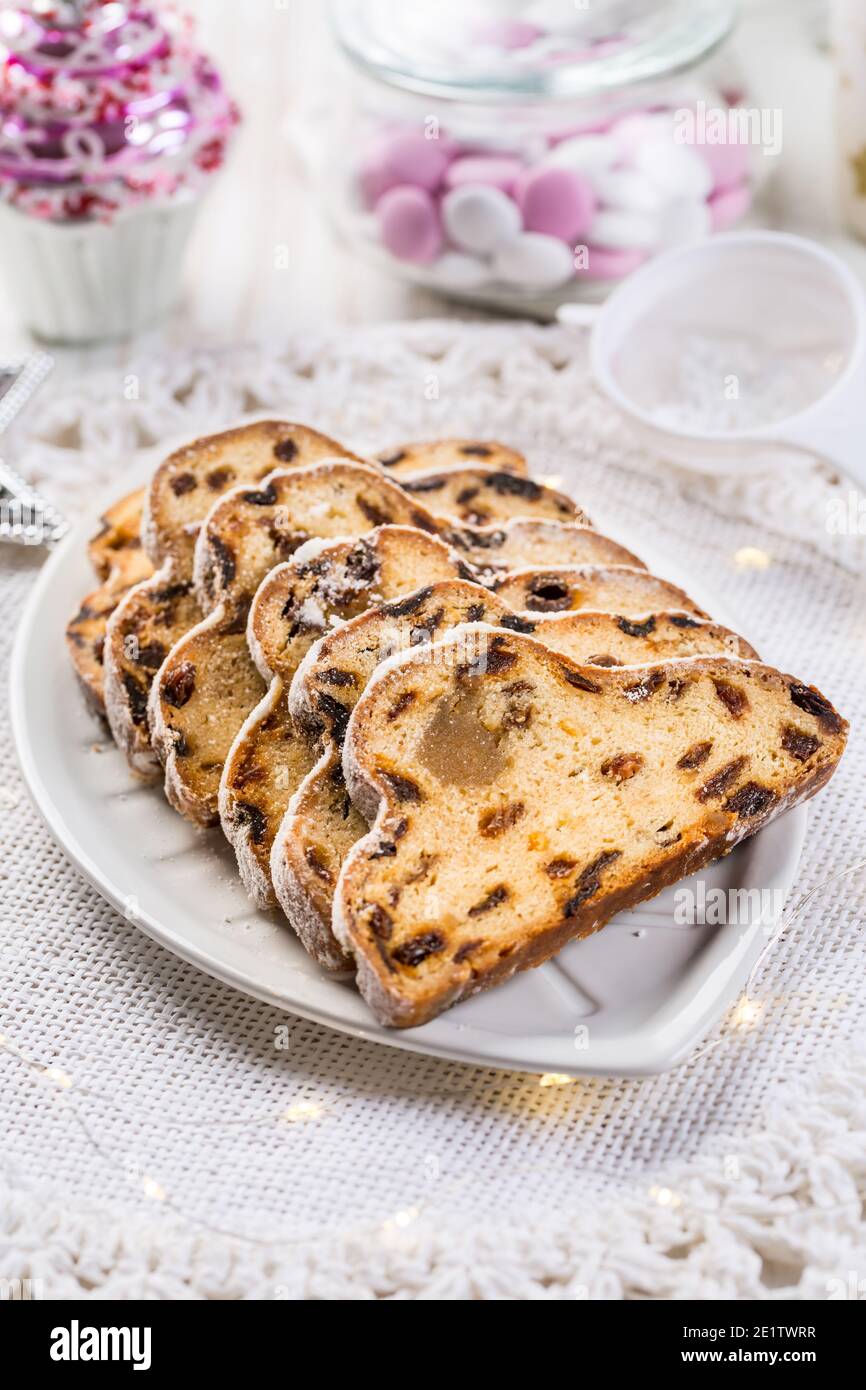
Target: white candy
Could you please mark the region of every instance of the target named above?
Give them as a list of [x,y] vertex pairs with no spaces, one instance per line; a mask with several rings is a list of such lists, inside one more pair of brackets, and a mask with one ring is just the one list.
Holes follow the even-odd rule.
[[620,153],[617,143],[608,135],[589,134],[571,137],[561,142],[548,152],[542,161],[544,166],[561,167],[591,174],[611,167],[619,157]]
[[603,170],[596,175],[593,181],[594,187],[599,200],[605,206],[628,211],[647,212],[653,213],[659,210],[663,202],[663,196],[659,189],[643,174],[633,170],[623,169]]
[[668,197],[675,200],[700,199],[707,197],[713,188],[713,177],[707,164],[696,151],[684,145],[678,145],[665,138],[653,138],[637,146],[633,153],[633,164]]
[[495,276],[504,282],[528,289],[541,291],[555,288],[570,279],[574,272],[573,252],[566,244],[557,238],[540,233],[526,232],[519,235],[499,249],[493,259],[493,271]]
[[457,252],[445,252],[430,268],[435,280],[446,287],[469,290],[479,288],[491,279],[489,266],[477,257]]
[[612,249],[651,249],[659,243],[661,236],[660,218],[646,213],[615,210],[602,210],[595,215],[586,239],[589,244]]
[[662,216],[661,237],[663,248],[686,244],[702,239],[710,234],[712,227],[711,213],[706,202],[697,200],[684,200],[671,203],[666,207]]
[[515,236],[521,230],[522,220],[518,207],[505,193],[494,187],[478,185],[465,185],[448,193],[442,203],[443,224],[450,240],[465,251],[488,254]]

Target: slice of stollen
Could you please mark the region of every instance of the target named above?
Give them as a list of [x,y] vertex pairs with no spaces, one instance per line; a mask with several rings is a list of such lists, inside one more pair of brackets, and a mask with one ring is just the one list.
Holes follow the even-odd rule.
[[474,464],[522,475],[529,473],[525,456],[510,447],[496,441],[454,438],[439,440],[401,443],[379,452],[375,460],[389,475],[400,481],[418,474],[433,472],[448,468],[459,468]]
[[402,484],[405,490],[422,501],[432,512],[454,518],[471,528],[488,527],[516,517],[589,525],[589,519],[569,496],[531,478],[492,468],[476,466],[446,469],[403,479]]
[[586,524],[517,517],[499,526],[482,527],[452,526],[442,531],[443,539],[455,548],[472,567],[481,581],[491,588],[508,572],[522,567],[541,568],[590,564],[619,565],[642,569],[644,563],[629,550]]
[[434,536],[439,527],[431,514],[373,466],[333,460],[293,471],[271,473],[257,489],[237,488],[217,502],[206,519],[197,542],[194,566],[195,590],[206,616],[176,642],[162,665],[150,693],[149,722],[153,746],[165,769],[165,792],[173,807],[198,825],[217,823],[219,784],[225,759],[244,721],[265,694],[265,686],[249,652],[246,637],[247,617],[256,590],[269,571],[311,539],[358,537],[376,526],[393,524],[414,527]]
[[113,581],[118,588],[127,587],[150,573],[153,567],[142,547],[140,533],[145,489],[136,489],[112,504],[100,519],[100,529],[90,540],[87,547],[88,558],[99,580],[103,583]]
[[87,548],[88,558],[101,584],[84,597],[66,627],[65,636],[68,651],[79,686],[91,711],[99,717],[105,718],[103,654],[108,620],[128,589],[152,575],[152,564],[140,544],[140,531],[143,491],[138,490],[123,497],[102,515],[100,529],[89,542]]
[[154,674],[176,640],[201,616],[192,586],[193,549],[200,524],[217,499],[239,483],[255,484],[278,467],[285,469],[304,466],[324,457],[355,457],[330,438],[299,424],[264,420],[197,440],[172,453],[157,469],[145,494],[141,530],[146,552],[158,572],[126,593],[108,622],[104,645],[105,701],[111,732],[135,773],[149,780],[159,771],[147,724],[147,701]]
[[[276,903],[270,876],[270,855],[273,838],[293,794],[315,761],[315,748],[298,733],[290,717],[286,697],[292,678],[308,649],[332,625],[342,623],[364,609],[422,584],[455,577],[460,564],[440,539],[406,526],[384,526],[361,537],[325,543],[314,540],[301,548],[292,561],[275,568],[260,586],[249,614],[247,637],[267,691],[242,724],[226,757],[219,788],[219,811],[222,828],[236,852],[241,880],[258,906],[269,907]],[[342,801],[347,816],[352,814],[344,788],[334,785],[334,795]],[[332,693],[336,704],[340,692],[335,683]]]
[[[741,637],[714,623],[695,621],[683,628],[680,613],[642,614],[632,619],[600,611],[537,618],[514,614],[499,600],[472,585],[453,581],[437,584],[397,603],[370,611],[320,639],[307,653],[292,683],[288,704],[297,732],[320,754],[292,799],[275,841],[270,868],[278,899],[309,952],[328,968],[348,968],[350,961],[332,933],[333,890],[346,854],[367,826],[356,810],[347,811],[341,760],[343,740],[351,713],[379,664],[394,652],[443,634],[444,627],[482,618],[471,610],[485,608],[482,620],[508,630],[532,634],[546,645],[578,661],[606,666],[651,662],[674,657],[718,653],[753,659],[755,652]],[[513,721],[523,718],[523,693],[516,686],[511,691]],[[630,775],[630,766],[624,762],[618,774],[623,781]]]
[[[568,941],[595,932],[614,916],[717,858],[828,782],[844,750],[847,726],[823,695],[798,680],[758,663],[700,656],[636,669],[582,666],[531,637],[475,626],[381,665],[350,718],[342,760],[350,797],[373,827],[349,852],[336,887],[333,924],[338,940],[355,956],[359,988],[380,1023],[400,1027],[421,1025],[455,1002],[547,959]],[[520,688],[521,719],[513,719],[515,686]],[[625,781],[620,774],[625,762],[635,771]]]
[[[494,579],[493,587],[512,608],[535,614],[552,614],[573,612],[588,608],[624,613],[647,613],[674,608],[695,619],[706,619],[708,615],[680,588],[651,574],[647,570],[625,565],[591,564],[537,568],[524,567]],[[682,620],[685,626],[689,620],[685,615]]]

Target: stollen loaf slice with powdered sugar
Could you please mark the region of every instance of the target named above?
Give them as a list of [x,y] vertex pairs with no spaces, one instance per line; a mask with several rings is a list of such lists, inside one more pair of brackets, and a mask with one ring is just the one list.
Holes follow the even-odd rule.
[[[380,667],[349,719],[343,757],[347,789],[371,828],[345,859],[335,893],[333,926],[338,939],[355,958],[359,988],[380,1023],[401,1028],[422,1024],[459,1000],[546,960],[570,940],[591,934],[614,916],[726,853],[785,810],[811,796],[829,780],[844,750],[848,725],[818,690],[766,666],[719,657],[696,657],[637,668],[581,666],[530,636],[471,625],[432,645],[391,659]],[[626,764],[634,771],[626,780],[616,772]]]
[[81,600],[65,631],[66,644],[79,686],[90,709],[100,717],[105,718],[104,679],[104,649],[108,620],[129,589],[151,575],[153,567],[139,540],[144,490],[138,489],[111,505],[100,519],[100,528],[87,545],[88,558],[101,584]]
[[[286,697],[292,679],[308,648],[335,624],[342,623],[369,607],[424,583],[457,577],[461,564],[441,540],[414,528],[388,525],[355,539],[308,542],[291,560],[275,568],[261,584],[249,614],[246,636],[261,680],[267,682],[264,694],[242,723],[226,757],[219,788],[218,805],[222,829],[235,850],[242,882],[256,903],[265,908],[276,902],[270,876],[271,845],[292,796],[316,760],[315,749],[293,724]],[[341,692],[336,674],[330,691],[336,708]],[[343,787],[342,802],[348,801]]]
[[[292,682],[289,699],[295,741],[308,742],[310,767],[291,800],[271,853],[271,874],[278,899],[308,951],[327,968],[348,968],[350,961],[331,929],[333,894],[344,858],[367,826],[347,797],[340,754],[350,715],[379,664],[394,653],[443,636],[445,629],[469,621],[484,621],[510,631],[531,633],[548,646],[582,662],[611,666],[716,652],[752,659],[756,654],[746,641],[719,625],[696,621],[682,628],[678,613],[644,614],[633,619],[602,612],[585,612],[538,618],[512,613],[499,597],[465,581],[446,580],[356,617],[323,637],[309,649]],[[524,717],[520,690],[513,690],[512,721]],[[623,781],[633,772],[632,765],[624,760],[615,774]]]
[[690,621],[703,620],[708,616],[682,589],[640,568],[621,564],[590,564],[519,568],[493,580],[493,587],[512,608],[538,615],[575,612],[584,609],[598,609],[629,614],[678,609],[682,615],[681,625],[685,627]]
[[462,438],[448,438],[438,440],[401,443],[379,451],[374,460],[392,477],[399,481],[416,475],[445,469],[478,465],[525,476],[529,471],[526,459],[521,453],[497,441]]
[[152,577],[134,586],[123,596],[108,621],[104,641],[105,705],[111,731],[134,773],[151,780],[159,770],[147,720],[148,697],[155,673],[174,643],[202,616],[192,583],[194,544],[201,523],[219,497],[240,483],[253,486],[276,468],[302,467],[324,457],[354,457],[329,437],[297,423],[269,420],[238,427],[194,441],[171,453],[156,470],[144,495],[140,529],[146,554],[156,571]]
[[273,472],[257,488],[237,487],[214,505],[201,530],[196,547],[194,570],[195,592],[206,616],[179,639],[165,658],[151,689],[148,715],[154,749],[164,766],[166,796],[177,811],[201,826],[219,821],[218,793],[224,762],[243,723],[265,693],[265,686],[245,640],[248,614],[258,586],[270,571],[311,539],[357,537],[377,526],[396,523],[435,536],[440,526],[427,510],[372,466],[334,460],[287,472]]
[[472,527],[489,527],[514,517],[588,525],[589,520],[577,503],[563,493],[528,477],[484,467],[443,469],[401,480],[405,490],[437,514],[451,517]]

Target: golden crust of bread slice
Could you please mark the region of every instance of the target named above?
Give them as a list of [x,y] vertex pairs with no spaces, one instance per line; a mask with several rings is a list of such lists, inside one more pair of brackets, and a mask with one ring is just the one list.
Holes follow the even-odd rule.
[[347,810],[340,749],[351,713],[378,665],[394,652],[443,635],[443,629],[468,621],[484,621],[508,630],[532,634],[549,647],[580,662],[607,666],[652,662],[691,655],[718,653],[754,659],[754,648],[728,629],[678,613],[641,614],[632,619],[604,612],[585,612],[538,618],[515,614],[496,596],[465,581],[445,581],[408,596],[402,602],[373,609],[321,638],[308,652],[292,681],[288,705],[299,738],[305,734],[311,749],[319,746],[319,756],[295,792],[277,837],[271,860],[272,879],[280,902],[310,953],[328,968],[348,968],[350,961],[331,929],[333,890],[345,856],[367,827],[355,809]]
[[416,474],[435,472],[444,469],[479,465],[526,476],[528,469],[526,459],[522,454],[497,441],[490,441],[455,438],[442,440],[402,443],[377,453],[375,461],[398,481]]
[[828,782],[844,750],[847,726],[820,691],[768,667],[714,655],[641,667],[604,668],[581,665],[530,636],[475,626],[382,665],[351,715],[342,759],[351,799],[373,827],[349,852],[336,887],[333,923],[336,937],[355,956],[358,985],[377,1019],[386,1026],[409,1027],[424,1023],[455,1002],[546,960],[570,940],[595,932],[614,916],[709,863]]
[[[305,546],[296,559],[274,569],[260,585],[248,619],[248,639],[260,673],[270,683],[266,693],[247,717],[227,754],[219,789],[219,810],[222,829],[235,849],[242,881],[257,904],[266,908],[276,902],[270,877],[270,853],[274,835],[292,796],[315,761],[315,747],[295,729],[284,695],[308,648],[328,630],[328,623],[346,620],[370,606],[406,592],[407,587],[457,576],[460,564],[439,538],[402,526],[384,526],[358,539]],[[333,789],[348,816],[353,815],[345,790]]]

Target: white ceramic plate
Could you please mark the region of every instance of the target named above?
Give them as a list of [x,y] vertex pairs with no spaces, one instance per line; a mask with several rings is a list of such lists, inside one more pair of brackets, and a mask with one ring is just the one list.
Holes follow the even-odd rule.
[[[47,561],[23,614],[13,653],[10,694],[13,730],[22,770],[36,804],[60,846],[102,895],[158,942],[212,975],[271,1004],[345,1032],[415,1051],[503,1068],[573,1074],[642,1075],[661,1072],[684,1060],[741,990],[773,926],[767,919],[749,926],[677,926],[673,889],[612,922],[596,937],[570,945],[554,960],[455,1008],[425,1027],[401,1032],[378,1027],[350,982],[326,977],[307,956],[280,915],[260,912],[249,904],[235,872],[233,853],[218,831],[198,832],[172,812],[158,788],[141,787],[128,774],[125,762],[83,706],[65,651],[63,629],[79,598],[95,586],[84,550],[107,496]],[[782,902],[794,879],[805,831],[806,810],[799,807],[701,875],[707,888],[763,889]],[[698,591],[663,558],[653,557],[641,536],[639,549],[649,565],[692,592],[697,601],[734,628],[737,624],[712,597]]]

